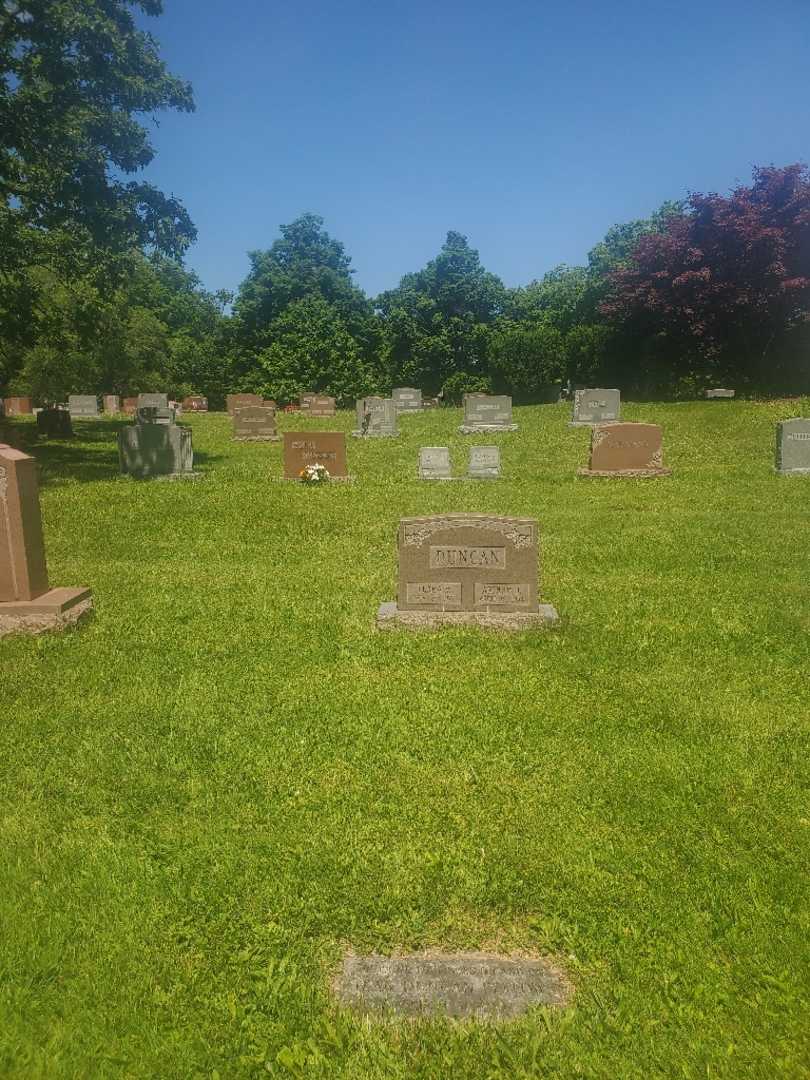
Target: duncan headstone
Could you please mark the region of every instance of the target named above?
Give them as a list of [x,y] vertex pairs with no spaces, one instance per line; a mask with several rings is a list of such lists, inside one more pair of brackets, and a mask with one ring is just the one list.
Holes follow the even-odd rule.
[[120,472],[141,479],[160,476],[181,477],[194,477],[192,435],[191,428],[178,426],[174,422],[164,423],[152,415],[163,410],[147,409],[138,411],[138,422],[124,427],[119,431],[118,438]]
[[538,602],[538,522],[534,519],[475,514],[452,513],[444,515],[401,519],[398,536],[399,563],[397,601],[381,604],[376,624],[382,629],[398,626],[428,628],[445,623],[478,625],[509,630],[525,629],[556,622],[558,617],[554,606]]
[[449,447],[422,447],[419,453],[419,479],[448,480],[452,479],[452,471]]
[[392,398],[396,409],[400,412],[413,412],[422,410],[422,393],[420,389],[408,387],[401,387],[392,390]]
[[71,621],[91,605],[91,591],[87,588],[49,588],[40,510],[36,463],[33,458],[4,444],[0,444],[0,634],[16,630],[32,632],[57,627]]
[[275,409],[263,406],[247,406],[235,409],[233,416],[233,440],[238,441],[281,441],[276,429],[276,418]]
[[594,425],[592,429],[589,467],[577,470],[580,476],[668,476],[672,471],[663,467],[662,458],[662,429],[658,425],[639,423],[619,423],[613,424]]
[[810,418],[796,418],[777,423],[776,470],[782,474],[810,474]]
[[621,399],[619,389],[579,389],[574,392],[572,419],[569,426],[588,426],[598,423],[618,422],[620,417]]
[[73,436],[73,431],[70,412],[62,408],[47,408],[39,410],[36,418],[38,433],[43,436],[54,438],[69,438]]
[[323,465],[332,479],[348,479],[345,432],[283,432],[284,479],[299,480],[303,469],[308,465],[319,464]]
[[356,437],[372,438],[377,437],[397,437],[399,433],[397,425],[397,412],[392,399],[387,399],[376,396],[369,396],[358,400],[356,404],[356,429],[351,433]]
[[68,400],[68,410],[72,419],[93,419],[99,417],[98,400],[95,395],[69,395]]
[[500,457],[500,449],[495,446],[475,446],[471,448],[467,474],[469,478],[480,479],[495,479],[501,476]]
[[504,395],[466,394],[463,400],[464,421],[458,431],[463,434],[509,432],[517,430],[517,425],[512,422],[512,398]]

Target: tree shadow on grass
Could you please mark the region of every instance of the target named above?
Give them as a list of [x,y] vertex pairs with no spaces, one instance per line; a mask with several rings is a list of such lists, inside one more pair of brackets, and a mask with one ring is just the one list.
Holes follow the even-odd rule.
[[[6,443],[34,457],[39,465],[40,487],[67,482],[85,483],[111,480],[120,477],[117,437],[120,429],[131,426],[126,420],[74,421],[74,438],[58,439],[40,436],[35,423],[6,421],[0,429],[0,443]],[[194,471],[221,459],[219,455],[213,455],[194,449]]]

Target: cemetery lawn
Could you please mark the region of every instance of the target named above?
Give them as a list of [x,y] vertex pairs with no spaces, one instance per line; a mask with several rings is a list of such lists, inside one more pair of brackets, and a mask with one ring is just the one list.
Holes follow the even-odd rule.
[[[810,660],[810,477],[777,477],[773,470],[775,421],[808,413],[810,402],[625,404],[623,418],[662,423],[669,479],[597,480],[574,475],[587,460],[588,429],[568,429],[569,405],[515,409],[516,435],[460,437],[460,409],[403,417],[399,440],[348,441],[351,483],[316,490],[281,482],[281,445],[232,443],[226,415],[191,416],[200,480],[138,482],[116,476],[115,421],[75,422],[75,441],[43,443],[27,419],[9,423],[15,443],[34,452],[42,468],[42,500],[51,584],[93,586],[96,613],[76,631],[0,641],[0,1072],[4,1080],[111,1078],[544,1078],[735,1080],[810,1077],[808,876]],[[394,597],[399,517],[462,510],[537,517],[541,525],[541,595],[562,613],[559,630],[506,635],[459,629],[423,634],[375,631],[376,608]],[[576,989],[565,1011],[536,1009],[512,1024],[369,1021],[338,1011],[328,982],[348,948],[363,953],[431,949],[495,949],[557,958]],[[471,443],[501,446],[504,479],[443,484],[415,479],[419,446],[449,445],[459,474]],[[280,428],[352,429],[354,415],[343,411],[331,422],[280,415]]]

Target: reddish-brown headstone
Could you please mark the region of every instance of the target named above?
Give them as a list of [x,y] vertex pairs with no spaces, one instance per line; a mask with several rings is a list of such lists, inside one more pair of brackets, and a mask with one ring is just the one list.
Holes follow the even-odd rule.
[[276,430],[275,409],[262,406],[247,406],[235,409],[233,416],[233,438],[238,441],[263,441],[274,441],[278,438]]
[[138,406],[138,397],[124,397],[122,404],[122,412],[126,415],[133,415],[136,413]]
[[584,475],[668,475],[669,471],[662,467],[662,428],[657,425],[641,423],[596,424],[592,429],[589,468],[579,472]]
[[35,459],[4,444],[0,444],[0,603],[34,600],[49,590],[38,492],[38,483]]
[[103,409],[105,414],[115,415],[121,412],[121,400],[119,396],[109,394],[103,396]]
[[191,395],[184,398],[182,402],[182,408],[191,412],[208,412],[208,399],[200,395]]
[[331,417],[335,415],[336,398],[326,395],[314,395],[310,401],[308,411],[310,416],[317,417]]
[[322,464],[333,478],[348,477],[346,454],[346,441],[344,432],[284,432],[284,479],[299,479],[302,470],[309,465]]
[[29,415],[33,413],[33,400],[29,397],[8,397],[4,399],[4,410],[6,416],[23,415]]
[[226,409],[229,414],[233,415],[235,409],[248,406],[262,406],[263,402],[262,396],[257,394],[243,393],[226,395]]
[[308,411],[312,401],[317,395],[312,392],[299,394],[299,406],[301,410]]

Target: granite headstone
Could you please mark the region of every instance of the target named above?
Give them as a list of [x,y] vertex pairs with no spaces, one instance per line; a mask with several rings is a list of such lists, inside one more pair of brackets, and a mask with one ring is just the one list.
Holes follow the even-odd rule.
[[49,438],[70,438],[74,435],[70,412],[62,408],[43,408],[38,411],[36,418],[38,434]]
[[574,390],[573,411],[570,426],[588,426],[598,423],[618,422],[620,416],[621,398],[619,389],[590,388]]
[[512,397],[503,395],[467,394],[463,397],[464,419],[459,431],[463,434],[509,432],[517,430],[517,425],[512,422]]
[[496,446],[475,446],[471,448],[467,476],[476,479],[495,479],[501,476],[500,455],[500,449]]
[[420,389],[409,387],[400,387],[392,390],[392,398],[396,409],[400,412],[411,412],[420,411],[422,407],[422,393]]
[[795,418],[777,423],[777,436],[776,469],[780,474],[810,474],[810,418]]
[[448,480],[452,479],[452,471],[449,447],[422,447],[419,453],[419,479]]
[[323,465],[332,479],[348,479],[346,451],[346,440],[344,432],[318,432],[307,431],[291,432],[284,432],[283,439],[284,478],[290,480],[299,480],[302,472],[307,466],[317,464]]
[[369,396],[358,400],[356,404],[356,429],[351,433],[356,437],[395,437],[399,435],[397,423],[397,412],[392,399],[387,399],[376,396]]
[[662,428],[657,425],[640,423],[595,424],[592,429],[589,467],[578,469],[579,476],[668,476],[672,470],[664,468],[662,462]]
[[71,419],[89,419],[98,418],[99,414],[98,401],[96,395],[69,395],[68,400],[68,409]]
[[238,441],[280,441],[280,437],[277,432],[275,409],[263,406],[252,405],[235,409],[233,416],[233,440]]

